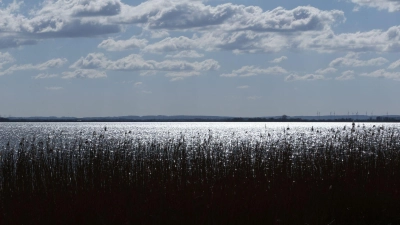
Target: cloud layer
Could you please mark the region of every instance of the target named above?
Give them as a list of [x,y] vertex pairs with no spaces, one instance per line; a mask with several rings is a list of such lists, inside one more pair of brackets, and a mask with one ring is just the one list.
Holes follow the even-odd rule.
[[[368,31],[349,33],[335,33],[334,28],[347,21],[343,11],[334,9],[330,10],[323,10],[310,6],[300,6],[290,9],[279,7],[269,10],[256,6],[247,6],[230,3],[207,5],[207,1],[191,0],[148,0],[137,5],[119,0],[49,0],[36,5],[27,13],[23,13],[24,3],[15,1],[0,8],[0,48],[11,48],[26,45],[33,45],[48,39],[65,38],[100,37],[97,47],[102,53],[90,53],[74,62],[70,67],[70,71],[58,72],[62,78],[105,78],[108,71],[136,71],[141,75],[151,75],[162,73],[173,80],[178,80],[208,72],[218,70],[221,66],[216,59],[198,59],[208,56],[210,52],[217,51],[231,52],[236,54],[273,53],[284,51],[312,51],[320,53],[342,52],[347,55],[332,60],[327,68],[302,73],[307,75],[290,74],[285,68],[277,66],[263,68],[248,65],[228,73],[221,74],[220,77],[247,77],[265,74],[267,75],[282,74],[288,75],[285,81],[306,80],[322,80],[328,74],[335,74],[340,69],[348,67],[376,67],[375,72],[365,73],[361,76],[396,78],[396,69],[400,67],[400,60],[393,62],[385,69],[379,68],[389,63],[385,57],[377,57],[365,60],[359,56],[365,52],[383,53],[400,51],[400,26],[393,26],[383,30],[376,29]],[[43,71],[54,68],[60,68],[69,61],[64,58],[56,58],[40,64],[16,64],[8,66],[16,61],[8,52],[0,52],[0,76],[20,71],[36,70]],[[392,12],[400,10],[400,0],[350,0],[358,6],[372,7]],[[343,80],[354,79],[354,72],[341,71],[336,79]],[[132,27],[141,30],[141,34],[126,36],[121,35]],[[59,75],[43,72],[33,78],[38,79],[57,77]],[[268,61],[277,64],[289,59],[285,55]],[[144,59],[152,54],[161,55],[164,59]],[[111,59],[113,54],[118,54],[118,59]]]
[[130,50],[138,48],[143,48],[147,45],[148,41],[145,39],[138,39],[134,37],[131,38],[127,40],[117,40],[117,41],[111,38],[108,39],[101,42],[98,46],[100,48],[106,49],[108,51],[117,51]]
[[343,57],[337,58],[332,61],[329,65],[331,67],[337,67],[341,66],[354,67],[374,66],[380,66],[385,64],[389,62],[388,60],[382,57],[375,58],[367,60],[360,60],[358,54],[350,53]]
[[281,56],[283,57],[276,58],[273,60],[269,62],[273,63],[281,63],[283,61],[289,59],[285,56]]
[[354,73],[355,74],[353,70],[347,70],[349,71],[344,71],[341,76],[334,78],[337,80],[342,80],[340,81],[349,80],[355,79]]
[[[310,6],[300,6],[293,9],[287,9],[280,7],[266,11],[256,6],[237,5],[230,3],[215,6],[205,5],[202,1],[180,0],[149,0],[135,6],[125,4],[118,0],[55,0],[51,1],[45,1],[31,12],[29,17],[18,13],[21,3],[13,3],[0,10],[0,25],[1,39],[0,48],[14,47],[22,45],[34,44],[43,39],[48,38],[75,37],[87,37],[121,32],[124,26],[129,24],[138,26],[148,30],[159,31],[164,34],[170,30],[190,30],[201,35],[202,42],[200,47],[206,48],[218,35],[222,35],[222,40],[217,41],[213,49],[221,49],[250,51],[268,51],[266,43],[244,43],[260,41],[265,38],[265,34],[270,34],[269,39],[277,38],[276,34],[284,35],[297,32],[322,32],[329,29],[334,24],[345,21],[344,12],[337,10],[324,11]],[[146,47],[147,40],[133,38],[126,40],[120,40],[108,39],[99,44],[99,47],[111,51],[117,51],[143,47],[148,52],[191,50],[196,44],[196,38],[183,37],[173,38],[168,37],[160,42]],[[212,31],[210,37],[204,34]],[[257,50],[247,48],[262,48]],[[222,32],[222,34],[216,33],[214,31]],[[245,46],[240,46],[240,42]]]
[[265,69],[253,66],[243,66],[243,67],[237,70],[233,70],[232,73],[226,74],[222,74],[219,76],[224,77],[247,77],[259,75],[279,75],[288,73],[286,70],[281,67],[277,66],[273,67],[269,67]]
[[270,32],[287,31],[292,32],[296,31],[321,30],[333,23],[344,20],[344,13],[338,10],[322,11],[316,8],[309,6],[301,6],[291,10],[287,10],[281,7],[269,11],[265,11],[259,7],[253,6],[235,5],[231,3],[222,4],[216,6],[204,5],[202,1],[178,0],[149,0],[135,7],[126,7],[121,16],[121,20],[126,23],[132,23],[141,24],[149,29],[166,29],[170,30],[191,29],[218,29],[227,31],[250,30],[260,32]]
[[323,80],[326,78],[322,75],[308,74],[303,76],[295,74],[291,74],[285,78],[285,81],[289,82],[294,81],[310,81],[319,80]]
[[64,58],[55,58],[57,59],[52,59],[40,64],[27,64],[19,65],[15,64],[11,66],[5,70],[4,71],[0,71],[0,76],[5,75],[12,74],[17,71],[22,71],[37,70],[42,71],[55,68],[59,68],[64,65],[68,62],[68,60]]
[[396,0],[351,0],[351,1],[359,6],[362,6],[376,8],[380,10],[388,10],[389,12],[393,12],[400,11],[400,1]]
[[107,77],[106,73],[103,71],[101,71],[93,69],[75,69],[77,70],[66,72],[64,72],[62,77],[63,79],[80,78],[87,78],[92,79],[99,78],[103,78]]
[[[12,3],[0,9],[0,48],[8,48],[24,45],[35,44],[46,38],[87,37],[117,33],[124,31],[127,25],[133,25],[157,34],[168,35],[168,31],[182,31],[195,33],[190,36],[168,37],[158,42],[152,43],[146,39],[133,37],[125,40],[117,40],[113,38],[109,38],[101,42],[98,47],[110,51],[132,50],[137,48],[151,53],[189,51],[197,48],[209,51],[221,50],[239,53],[275,52],[286,49],[299,50],[311,50],[323,52],[336,51],[346,51],[363,52],[367,51],[388,52],[398,52],[400,48],[400,26],[394,26],[385,31],[375,30],[364,32],[335,34],[332,27],[346,21],[344,12],[339,10],[323,10],[310,6],[301,6],[291,9],[280,7],[270,10],[264,10],[257,6],[247,6],[228,3],[214,6],[206,5],[204,1],[181,0],[149,0],[137,5],[130,5],[123,3],[119,0],[53,0],[43,2],[31,11],[29,16],[19,13],[22,3]],[[362,0],[352,0],[356,5],[375,7],[392,10],[398,10],[399,1],[389,0],[372,1]]]
[[119,14],[121,9],[122,3],[116,0],[72,0],[68,1],[60,0],[55,1],[45,1],[39,6],[40,8],[31,10],[29,17],[19,13],[23,2],[14,2],[10,4],[5,8],[0,10],[0,29],[2,41],[0,47],[15,47],[20,45],[33,44],[39,40],[44,38],[63,37],[81,37],[94,36],[104,34],[116,33],[121,31],[121,26],[107,21],[107,17]]
[[0,51],[0,69],[2,69],[4,65],[14,62],[16,60],[7,52],[5,53],[1,53]]
[[389,72],[384,69],[380,69],[369,73],[363,73],[359,75],[362,76],[378,78],[382,78],[391,79],[395,80],[400,81],[400,72]]
[[212,59],[208,59],[200,62],[192,62],[181,60],[166,60],[162,61],[146,60],[140,55],[134,54],[115,60],[109,60],[103,53],[91,53],[84,57],[81,58],[70,66],[70,68],[80,70],[100,70],[123,71],[155,72],[153,73],[162,72],[167,72],[166,75],[174,80],[191,76],[198,75],[202,72],[217,70],[221,67],[218,62]]

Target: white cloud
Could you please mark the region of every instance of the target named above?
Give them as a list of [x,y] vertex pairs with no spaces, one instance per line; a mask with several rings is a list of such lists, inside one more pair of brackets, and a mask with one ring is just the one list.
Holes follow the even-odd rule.
[[141,82],[137,82],[133,85],[136,87],[143,85],[143,83]]
[[220,34],[217,33],[211,34],[215,36],[209,37],[208,43],[215,43],[215,50],[225,50],[232,51],[237,54],[246,53],[274,53],[290,47],[290,37],[281,34],[267,33],[259,33],[252,31],[239,31],[239,32]]
[[399,67],[400,67],[400,60],[398,60],[394,62],[387,68],[390,69],[395,69]]
[[122,3],[118,0],[71,0],[67,1],[63,0],[54,0],[52,1],[44,1],[40,9],[31,11],[32,18],[27,21],[27,27],[25,32],[42,38],[53,37],[80,37],[93,36],[120,32],[121,28],[119,25],[110,23],[108,20],[109,17],[119,14],[121,9]]
[[0,24],[0,31],[5,33],[18,32],[25,29],[27,28],[22,24],[26,24],[27,20],[23,15],[19,13],[20,6],[21,6],[23,2],[19,2],[13,1],[13,2],[9,4],[6,8],[0,8],[0,19],[1,23]]
[[170,35],[167,31],[163,30],[159,31],[157,30],[153,30],[149,32],[151,32],[151,38],[155,39],[160,38],[164,38],[170,36]]
[[13,65],[2,72],[0,72],[0,76],[8,74],[11,74],[17,71],[32,70],[38,70],[43,71],[49,69],[62,67],[66,62],[67,64],[68,60],[64,58],[55,58],[57,59],[52,59],[40,64],[34,64],[36,65],[31,64],[15,65]]
[[354,73],[355,75],[354,71],[350,70],[346,71],[344,71],[341,76],[334,78],[337,80],[350,80],[355,78]]
[[45,79],[58,77],[58,75],[56,74],[51,74],[42,73],[38,74],[39,75],[32,77],[35,79]]
[[125,57],[114,61],[107,60],[103,62],[103,65],[100,65],[99,68],[110,70],[130,71],[147,70],[154,70],[155,68],[154,63],[155,65],[155,61],[151,60],[147,61],[142,58],[142,56],[134,54]]
[[192,62],[173,60],[167,60],[159,62],[156,63],[155,66],[157,70],[166,71],[183,71],[187,70],[192,71],[190,70],[199,71],[207,71],[218,70],[220,67],[217,61],[216,61],[212,59],[208,59],[201,62]]
[[241,89],[247,89],[250,87],[247,85],[242,85],[244,86],[239,86],[236,88]]
[[79,68],[90,69],[107,68],[111,63],[106,57],[103,53],[90,53],[85,57],[86,58],[82,57],[77,61],[70,66],[70,68],[75,68],[73,69]]
[[201,54],[194,50],[186,50],[184,51],[178,52],[177,54],[171,55],[167,55],[166,58],[199,58],[204,57],[204,54]]
[[54,91],[65,89],[62,87],[46,87],[45,89],[47,90]]
[[182,78],[200,74],[200,72],[217,70],[221,67],[218,62],[212,59],[208,59],[200,62],[191,62],[180,60],[166,60],[162,61],[148,60],[143,59],[142,55],[133,54],[117,60],[113,61],[108,59],[101,53],[89,53],[85,58],[81,58],[69,67],[76,69],[98,69],[118,71],[139,71],[144,72],[146,76],[149,71],[152,75],[156,72],[168,72],[166,76],[175,78],[180,77]]
[[380,66],[390,61],[382,57],[380,57],[368,60],[359,60],[358,58],[358,54],[354,53],[350,53],[343,57],[337,58],[332,61],[329,65],[331,67],[345,66],[350,67],[355,67],[374,66]]
[[359,75],[362,76],[378,78],[382,78],[391,79],[395,80],[400,81],[400,72],[389,72],[384,69],[380,69],[370,73],[363,73]]
[[0,37],[2,41],[0,43],[0,48],[17,47],[23,45],[34,44],[41,40],[46,38],[69,37],[87,37],[120,32],[122,29],[121,25],[109,22],[109,17],[119,14],[122,4],[119,0],[53,0],[49,1],[44,1],[29,12],[29,16],[26,16],[18,10],[23,5],[23,1],[14,1],[5,8],[0,8]]
[[219,76],[224,77],[246,77],[259,75],[263,74],[270,75],[277,75],[289,73],[286,70],[281,67],[277,66],[271,67],[264,69],[258,67],[252,66],[243,66],[243,67],[237,70],[233,70],[232,73],[228,74],[223,74]]
[[120,15],[119,20],[125,23],[140,24],[146,30],[175,30],[196,31],[200,32],[191,38],[183,36],[179,37],[168,37],[158,42],[151,44],[143,49],[146,52],[158,53],[174,51],[191,50],[197,48],[209,51],[220,50],[232,51],[238,53],[275,52],[288,48],[296,47],[299,43],[292,43],[295,36],[310,32],[314,35],[326,32],[332,25],[345,21],[344,12],[336,10],[325,11],[309,6],[301,6],[288,10],[281,7],[268,11],[263,11],[260,7],[254,6],[235,5],[230,3],[214,6],[204,5],[203,1],[177,0],[166,1],[162,0],[149,0],[135,7],[127,7]]
[[92,69],[77,69],[77,70],[70,72],[64,72],[62,77],[63,79],[80,78],[87,78],[92,79],[99,78],[103,78],[107,77],[106,73],[105,72]]
[[190,50],[196,47],[198,47],[198,44],[196,44],[196,40],[183,36],[179,36],[181,37],[168,37],[160,41],[150,45],[146,46],[143,50],[146,52],[158,53],[165,52],[170,52],[186,50]]
[[152,70],[154,71],[152,71],[149,70],[145,71],[140,71],[140,76],[153,76],[157,74],[159,72],[157,71]]
[[68,62],[68,60],[64,58],[57,58],[44,62],[46,63],[39,64],[35,66],[34,67],[39,70],[46,70],[52,68],[58,68],[62,66]]
[[143,48],[147,45],[148,41],[145,39],[138,39],[134,37],[131,38],[127,40],[115,40],[110,38],[101,42],[98,46],[100,48],[106,49],[108,51],[121,51],[134,49],[139,48]]
[[[169,36],[169,32],[178,30],[188,33],[193,37],[168,37],[158,42],[149,45],[146,39],[140,39],[116,40],[112,39],[104,40],[98,47],[111,51],[117,51],[138,48],[145,52],[157,53],[201,49],[208,51],[223,50],[238,53],[276,52],[287,49],[292,50],[313,50],[321,52],[329,52],[338,51],[347,52],[351,51],[358,52],[372,51],[381,52],[400,52],[400,26],[391,27],[387,31],[377,30],[362,32],[336,34],[332,31],[332,27],[346,20],[343,11],[335,10],[321,10],[311,6],[301,6],[291,9],[287,9],[280,7],[270,10],[264,10],[257,6],[236,5],[231,3],[211,5],[206,5],[206,1],[180,0],[149,0],[135,6],[122,3],[120,0],[47,0],[34,7],[27,16],[18,11],[22,2],[10,4],[0,9],[0,48],[17,47],[23,45],[35,44],[47,38],[82,37],[89,37],[122,32],[130,25],[140,26],[144,32],[150,32],[153,38],[159,38]],[[399,4],[398,0],[378,0],[374,2],[369,0],[351,0],[359,5],[372,6],[377,6],[394,11]]]
[[269,62],[273,63],[279,63],[283,61],[289,59],[285,56],[281,56],[283,57],[276,58],[273,60]]
[[323,80],[326,78],[322,75],[319,75],[309,74],[302,76],[295,74],[291,74],[285,78],[285,81],[289,82],[292,81],[308,81],[319,80]]
[[325,69],[319,69],[314,72],[317,74],[321,74],[323,75],[331,73],[335,73],[337,70],[337,69],[330,67],[329,67]]
[[188,77],[197,76],[201,74],[200,72],[196,71],[188,71],[190,72],[182,71],[178,71],[174,72],[168,72],[166,75],[166,76],[171,78],[171,81],[175,81],[182,80]]
[[393,12],[400,11],[400,1],[398,0],[351,0],[351,1],[359,6],[364,6],[369,7],[376,8],[380,10],[388,10],[389,12]]
[[42,14],[51,13],[58,13],[62,15],[68,15],[72,17],[93,17],[110,16],[117,15],[121,12],[122,3],[118,0],[67,0],[69,1],[61,0],[53,0],[51,1],[44,1],[43,7],[36,13]]
[[329,28],[323,30],[309,31],[300,31],[293,35],[287,35],[291,32],[258,32],[250,30],[231,31],[219,30],[218,29],[200,33],[200,36],[195,35],[191,38],[182,36],[180,37],[170,37],[145,47],[144,51],[156,53],[197,49],[209,51],[231,51],[238,54],[243,53],[273,53],[285,50],[328,52],[400,52],[400,26],[394,26],[385,31],[379,30],[373,30],[365,32],[348,33],[336,34]]
[[286,70],[281,67],[277,66],[273,67],[269,67],[265,69],[255,68],[257,67],[251,66],[245,66],[238,70],[234,70],[233,73],[238,74],[242,77],[252,76],[262,74],[272,75],[281,74],[286,74],[287,72]]
[[310,35],[304,34],[300,35],[293,40],[293,43],[298,43],[292,47],[300,49],[310,49],[322,52],[371,52],[396,52],[400,51],[400,26],[392,26],[387,31],[377,30],[373,30],[365,32],[346,33],[336,34],[330,30],[314,35]]
[[183,36],[177,37],[169,37],[147,46],[143,50],[144,52],[159,53],[166,52],[187,51],[195,49],[201,49],[207,51],[231,51],[237,54],[244,53],[275,52],[277,52],[285,48],[290,48],[290,37],[286,35],[275,33],[263,33],[252,31],[240,31],[230,32],[218,30],[212,30],[214,31],[203,32],[199,38],[196,34],[191,38]]
[[200,30],[209,29],[213,30],[217,29],[229,31],[246,30],[251,30],[259,32],[297,31],[316,30],[322,30],[328,26],[336,22],[340,22],[345,20],[343,12],[338,10],[324,11],[318,9],[310,6],[300,6],[290,10],[279,7],[269,11],[263,11],[263,9],[257,6],[253,6],[235,5],[230,3],[222,4],[215,6],[205,5],[202,1],[180,0],[172,0],[168,1],[162,0],[148,0],[135,7],[125,7],[120,17],[120,22],[141,24],[149,29],[158,29],[179,30],[192,29],[196,28]]
[[4,48],[17,47],[23,45],[35,44],[42,39],[56,37],[79,37],[94,36],[104,34],[116,33],[122,30],[120,24],[114,24],[108,21],[108,17],[118,14],[122,6],[119,0],[53,0],[49,1],[44,1],[29,11],[29,15],[24,15],[20,9],[24,1],[14,1],[5,7],[0,7],[0,48]]
[[[139,48],[143,51],[154,53],[187,51],[197,49],[212,51],[218,50],[231,51],[238,54],[242,53],[277,52],[287,49],[292,50],[313,50],[321,52],[332,52],[336,51],[347,52],[351,51],[360,52],[370,51],[383,52],[400,52],[400,26],[391,27],[387,31],[377,30],[362,32],[336,34],[332,31],[332,27],[346,20],[343,11],[335,10],[322,10],[309,6],[301,6],[291,9],[287,9],[280,7],[270,10],[264,10],[257,6],[236,5],[231,3],[211,5],[206,5],[206,1],[180,0],[149,0],[135,6],[122,3],[120,0],[48,0],[38,5],[32,9],[28,17],[18,11],[22,2],[9,4],[6,8],[0,8],[0,48],[17,47],[23,45],[35,44],[46,38],[81,37],[88,37],[123,32],[129,24],[142,27],[144,32],[150,32],[153,38],[159,38],[169,36],[169,32],[177,30],[189,33],[193,37],[168,37],[158,42],[150,44],[144,39],[116,40],[112,39],[104,40],[98,47],[111,51]],[[383,5],[390,4],[399,5],[395,0],[377,0]],[[371,0],[351,0],[360,4],[371,5]]]
[[0,51],[0,68],[1,70],[3,66],[10,63],[14,62],[15,60],[8,52],[4,53],[1,53]]

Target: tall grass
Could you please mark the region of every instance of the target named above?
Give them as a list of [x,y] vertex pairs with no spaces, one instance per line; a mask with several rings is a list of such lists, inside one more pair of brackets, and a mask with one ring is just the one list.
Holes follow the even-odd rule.
[[0,155],[0,172],[1,222],[12,224],[59,223],[92,224],[160,224],[164,223],[187,224],[382,224],[400,224],[400,132],[392,127],[353,127],[320,131],[311,127],[308,133],[291,132],[289,128],[273,134],[266,133],[244,139],[238,138],[227,141],[211,134],[207,137],[187,137],[183,135],[164,140],[143,140],[127,133],[125,138],[116,139],[107,135],[106,129],[87,138],[79,137],[69,141],[61,134],[38,140],[34,138],[22,139],[17,146],[6,145]]

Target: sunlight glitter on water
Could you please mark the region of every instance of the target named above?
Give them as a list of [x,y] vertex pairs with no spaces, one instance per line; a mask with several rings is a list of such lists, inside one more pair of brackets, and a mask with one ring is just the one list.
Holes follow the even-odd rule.
[[[4,146],[9,140],[11,144],[16,144],[23,138],[31,138],[35,137],[36,139],[57,137],[67,140],[77,138],[89,138],[94,134],[105,134],[107,138],[113,138],[117,139],[122,138],[140,139],[144,141],[176,139],[184,136],[188,141],[201,138],[202,139],[211,137],[219,139],[218,141],[227,143],[232,140],[245,140],[249,141],[269,138],[271,139],[294,138],[291,134],[295,134],[295,138],[292,143],[299,143],[306,140],[301,138],[307,135],[308,139],[314,136],[320,137],[333,132],[338,132],[349,131],[352,127],[352,123],[311,123],[313,122],[300,123],[278,122],[274,123],[252,122],[235,123],[229,122],[150,122],[128,123],[103,123],[99,122],[97,123],[0,123],[0,145]],[[379,127],[393,127],[393,129],[400,129],[400,124],[394,123],[356,123],[356,127],[360,129],[365,127],[364,131],[374,126]]]

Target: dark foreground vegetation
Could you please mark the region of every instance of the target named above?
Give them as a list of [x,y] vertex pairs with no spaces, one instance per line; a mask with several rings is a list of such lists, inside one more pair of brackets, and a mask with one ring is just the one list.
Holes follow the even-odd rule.
[[15,147],[8,145],[1,151],[0,168],[0,224],[310,224],[400,224],[400,137],[397,129],[387,127],[348,127],[323,131],[311,129],[306,133],[292,133],[289,129],[277,134],[266,134],[247,139],[222,140],[217,137],[178,137],[166,140],[143,141],[128,134],[124,140],[108,137],[106,131],[93,135],[90,139],[78,138],[68,142],[61,136],[48,138],[44,140],[24,139]]

